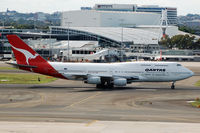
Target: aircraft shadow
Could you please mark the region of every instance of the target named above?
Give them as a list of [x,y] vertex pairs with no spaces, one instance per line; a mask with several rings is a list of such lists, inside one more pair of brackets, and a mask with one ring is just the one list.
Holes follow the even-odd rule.
[[[75,91],[78,92],[88,92],[103,91],[114,91],[129,90],[136,90],[139,89],[137,90],[142,89],[140,90],[144,89],[146,90],[150,89],[148,90],[157,89],[159,88],[152,88],[138,87],[115,87],[113,88],[96,88],[92,89],[80,90]],[[165,89],[167,89],[166,87]]]
[[[32,89],[62,89],[73,90],[75,88],[81,88],[79,89],[83,88],[82,89],[86,88],[86,87],[82,87],[78,86],[79,87],[71,86],[32,86],[27,88]],[[93,87],[87,87],[88,88],[95,88]]]
[[157,88],[153,88],[137,87],[121,87],[105,88],[100,88],[92,87],[92,86],[90,87],[86,86],[88,87],[82,86],[52,86],[40,85],[42,86],[38,85],[36,86],[31,86],[27,88],[32,89],[56,89],[71,90],[73,92],[88,92],[103,91],[116,91],[125,90],[129,90],[144,89],[155,89]]
[[109,91],[107,92],[111,91],[115,91],[128,90],[142,90],[146,91],[157,90],[172,90],[170,91],[179,90],[200,90],[200,88],[198,87],[177,87],[177,88],[173,90],[169,87],[148,87],[144,86],[140,87],[136,86],[138,87],[121,87],[105,88],[98,88],[91,86],[86,86],[88,87],[84,86],[47,86],[41,85],[43,86],[37,85],[39,86],[31,86],[27,88],[32,89],[53,89],[68,90],[72,92],[90,92],[105,91],[103,92]]

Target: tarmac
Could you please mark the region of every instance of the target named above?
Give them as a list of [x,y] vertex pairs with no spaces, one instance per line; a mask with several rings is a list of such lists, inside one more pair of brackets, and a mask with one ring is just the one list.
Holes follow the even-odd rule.
[[[127,133],[132,132],[143,133],[158,133],[162,132],[171,133],[175,133],[179,132],[184,133],[200,133],[200,109],[191,106],[189,102],[200,97],[200,87],[196,87],[194,84],[200,80],[200,68],[199,70],[200,63],[181,63],[196,73],[195,76],[188,79],[176,82],[176,90],[170,90],[171,83],[135,83],[131,84],[126,87],[118,87],[111,89],[98,89],[93,85],[89,85],[79,81],[59,80],[51,83],[38,85],[18,84],[19,85],[9,84],[0,84],[0,133],[22,132],[25,133],[64,132],[75,132],[94,133],[98,132],[109,133],[113,132],[114,133],[122,132]],[[0,73],[23,73],[23,71],[14,70],[10,71],[1,70]],[[0,62],[0,67],[7,65]]]
[[86,133],[134,133],[132,132],[139,133],[199,133],[199,126],[200,124],[194,123],[178,123],[158,122],[142,122],[112,121],[93,121],[90,123],[68,123],[38,122],[0,122],[0,128],[1,133],[81,133],[79,132]]

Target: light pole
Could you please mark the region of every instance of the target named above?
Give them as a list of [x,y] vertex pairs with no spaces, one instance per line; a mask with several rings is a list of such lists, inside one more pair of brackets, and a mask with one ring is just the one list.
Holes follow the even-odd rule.
[[2,21],[3,26],[3,30],[5,26],[4,17],[3,19],[3,23]]
[[73,22],[66,22],[68,27],[68,59],[67,57],[68,63],[70,59],[69,56],[69,30],[70,24]]
[[123,25],[124,19],[120,19],[121,23],[120,26],[121,24],[121,53],[120,51],[121,55],[121,59],[123,59],[122,52],[123,40]]
[[[52,27],[50,27],[50,40],[49,53],[49,59],[52,55],[53,52],[52,47],[53,47],[52,44],[52,40],[51,36],[52,32],[52,28],[51,30]],[[53,58],[51,58],[51,59],[52,59]]]

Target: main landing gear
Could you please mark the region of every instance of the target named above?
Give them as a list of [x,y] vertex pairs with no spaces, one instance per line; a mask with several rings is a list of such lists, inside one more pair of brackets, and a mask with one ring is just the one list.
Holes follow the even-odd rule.
[[104,88],[104,84],[96,84],[96,88]]
[[96,88],[113,88],[114,86],[114,84],[110,82],[106,82],[106,84],[104,83],[98,84],[97,83]]
[[172,82],[171,89],[175,89],[175,82]]

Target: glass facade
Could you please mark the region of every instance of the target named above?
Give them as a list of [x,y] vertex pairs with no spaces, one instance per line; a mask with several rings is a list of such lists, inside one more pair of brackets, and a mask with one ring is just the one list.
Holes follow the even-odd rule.
[[[69,32],[69,40],[87,40],[98,41],[100,46],[104,47],[109,46],[116,47],[120,47],[121,45],[121,43],[111,39],[105,37],[90,33],[82,31],[70,29],[69,30],[66,28],[60,28],[52,27],[51,32],[52,30],[52,34],[59,34],[68,36],[68,30]],[[67,38],[64,39],[67,40]]]
[[[52,34],[58,34],[62,35],[64,34],[66,35],[66,39],[64,40],[67,40],[68,32],[69,30],[69,40],[85,40],[89,41],[90,40],[94,41],[98,41],[100,46],[103,47],[118,47],[118,48],[126,46],[124,47],[131,49],[132,49],[131,52],[148,53],[152,53],[154,51],[158,51],[160,49],[158,44],[150,44],[152,43],[146,44],[134,44],[134,42],[132,41],[127,41],[122,43],[121,41],[112,40],[112,38],[107,37],[99,35],[100,34],[95,34],[91,32],[83,31],[75,29],[70,29],[62,27],[51,27]],[[118,36],[118,34],[116,34],[114,35]]]

